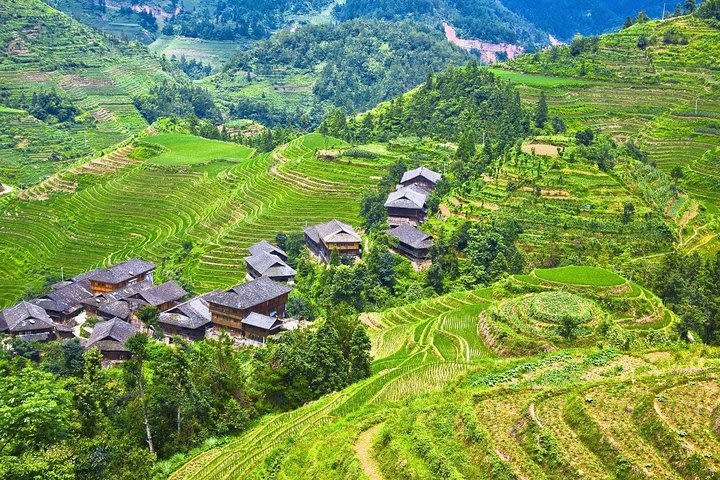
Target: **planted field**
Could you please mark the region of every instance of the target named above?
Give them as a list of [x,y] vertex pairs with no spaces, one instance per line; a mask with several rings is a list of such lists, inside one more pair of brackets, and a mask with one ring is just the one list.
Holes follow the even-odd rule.
[[[581,335],[570,341],[560,341],[555,334],[531,333],[529,328],[558,325],[564,313],[576,316],[593,336],[600,319],[611,319],[629,309],[640,312],[642,304],[655,302],[643,289],[623,279],[619,288],[611,272],[587,271],[579,273],[597,279],[595,286],[557,282],[568,272],[560,270],[551,284],[534,275],[512,278],[489,289],[452,293],[363,317],[372,328],[373,376],[305,407],[290,416],[272,416],[230,444],[201,454],[172,475],[171,479],[226,478],[265,478],[273,472],[293,478],[359,478],[373,471],[381,478],[528,478],[557,478],[561,473],[572,478],[613,478],[616,465],[636,465],[639,458],[653,458],[654,472],[681,479],[660,450],[643,438],[640,419],[619,413],[619,404],[605,410],[601,387],[631,385],[635,394],[618,397],[630,405],[641,401],[661,380],[667,369],[693,363],[695,357],[687,356],[669,362],[664,354],[623,353],[616,348],[576,348],[587,343]],[[481,331],[489,312],[510,305],[522,307],[507,311],[508,337],[516,336],[569,346],[574,349],[542,354],[530,342],[518,343],[514,352],[503,351]],[[683,430],[707,451],[718,441],[709,437],[714,420],[689,429],[688,392],[679,388],[663,406],[678,411],[676,430]],[[578,415],[593,415],[595,407],[625,430],[609,452],[627,456],[609,463],[593,441],[596,420],[580,421]],[[716,412],[719,390],[711,375],[702,384],[701,413]],[[624,449],[625,442],[638,450],[632,456]],[[715,359],[703,368],[720,368]],[[372,427],[372,440],[362,436]],[[599,430],[609,441],[613,433]],[[647,348],[647,344],[637,343],[637,348]]]
[[[526,102],[536,104],[540,90],[546,91],[552,115],[559,115],[573,128],[583,128],[588,125],[622,140],[632,137],[640,139],[654,161],[668,174],[674,166],[681,166],[685,174],[684,185],[693,195],[718,202],[720,191],[716,168],[707,162],[707,154],[720,146],[719,125],[720,98],[717,94],[717,72],[720,67],[717,46],[720,42],[720,32],[696,17],[688,16],[664,21],[649,22],[601,37],[597,50],[572,56],[567,47],[533,56],[527,55],[508,63],[505,69],[494,69],[496,74],[519,85]],[[653,40],[645,50],[638,48],[638,40],[642,35]]]
[[25,291],[41,283],[47,274],[74,275],[98,265],[136,256],[160,263],[178,252],[183,241],[190,240],[196,247],[192,256],[183,261],[183,275],[201,291],[238,284],[245,276],[244,257],[249,246],[262,239],[272,239],[276,233],[298,231],[308,224],[324,222],[334,218],[356,225],[361,192],[377,182],[390,160],[380,158],[373,164],[353,165],[344,161],[326,162],[315,159],[316,137],[300,138],[281,148],[283,164],[270,155],[255,155],[253,151],[240,145],[175,134],[162,134],[144,137],[137,148],[125,147],[111,154],[61,172],[35,187],[11,196],[4,195],[0,207],[4,219],[0,234],[0,251],[6,260],[1,268],[0,305],[12,304]]
[[154,83],[170,79],[169,74],[163,71],[159,62],[138,45],[124,43],[82,25],[40,1],[31,0],[17,3],[5,1],[0,2],[0,44],[12,46],[0,51],[0,87],[4,92],[3,102],[14,105],[23,98],[28,99],[36,92],[56,91],[79,110],[73,122],[58,123],[51,118],[41,120],[22,110],[0,107],[0,181],[21,187],[33,185],[81,157],[87,156],[122,142],[146,128],[147,124],[133,104],[133,97],[147,91]]
[[620,276],[614,273],[604,269],[593,267],[587,267],[570,266],[551,269],[539,269],[534,271],[534,275],[542,280],[555,283],[562,283],[574,285],[595,286],[603,287],[618,286],[625,284],[626,280]]

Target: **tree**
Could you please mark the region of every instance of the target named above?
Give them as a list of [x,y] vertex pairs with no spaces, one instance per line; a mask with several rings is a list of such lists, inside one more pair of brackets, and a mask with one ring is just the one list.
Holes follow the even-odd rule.
[[591,145],[594,140],[594,131],[589,127],[576,133],[575,137],[577,142],[581,145],[587,146]]
[[625,203],[622,218],[622,222],[626,224],[630,222],[635,212],[635,206],[631,203]]
[[676,184],[684,176],[682,168],[678,165],[675,165],[671,171],[671,177]]
[[148,350],[149,338],[146,334],[139,333],[131,337],[126,343],[126,348],[131,354],[131,358],[123,363],[123,367],[127,373],[134,382],[129,386],[137,389],[137,395],[142,408],[146,439],[151,454],[155,453],[149,417],[146,394],[146,383],[144,369],[145,363],[149,355]]
[[553,131],[557,134],[565,133],[567,129],[566,125],[563,119],[560,117],[556,116],[552,118],[552,123]]
[[362,324],[358,324],[354,330],[350,340],[349,351],[350,373],[350,382],[356,382],[370,376],[371,372],[371,358],[370,354],[371,348],[371,342],[365,328]]
[[634,24],[634,20],[629,16],[627,16],[625,20],[623,25],[623,29],[626,29],[630,27]]
[[548,108],[546,96],[544,89],[540,94],[540,96],[534,117],[534,122],[538,128],[544,128],[548,118]]
[[644,50],[645,49],[650,45],[650,41],[647,36],[643,34],[638,37],[637,42],[637,47]]
[[696,1],[694,0],[686,0],[684,4],[684,10],[686,14],[688,14],[693,13],[696,9]]
[[573,313],[567,313],[559,316],[557,328],[558,334],[566,340],[570,340],[576,337],[580,326],[582,323],[582,317]]
[[309,383],[313,391],[318,397],[344,388],[347,384],[350,366],[342,351],[337,331],[327,320],[318,329],[310,343],[308,357],[310,379]]
[[444,281],[443,283],[444,275],[443,270],[441,265],[434,263],[428,268],[426,275],[426,285],[434,290],[437,294],[443,293],[444,289]]
[[89,437],[93,437],[100,432],[100,425],[109,400],[109,392],[107,389],[105,376],[102,370],[102,355],[96,347],[85,352],[83,357],[84,361],[83,380],[76,389],[73,401],[78,411],[83,433]]
[[37,369],[32,366],[28,366],[17,372],[0,375],[0,454],[20,455],[24,452],[42,449],[68,437],[70,433],[71,423],[76,414],[72,407],[71,393],[63,388],[63,384],[54,375]]
[[456,152],[455,156],[458,160],[466,162],[470,160],[474,157],[476,153],[474,135],[470,130],[466,130],[462,135],[458,144],[458,148]]

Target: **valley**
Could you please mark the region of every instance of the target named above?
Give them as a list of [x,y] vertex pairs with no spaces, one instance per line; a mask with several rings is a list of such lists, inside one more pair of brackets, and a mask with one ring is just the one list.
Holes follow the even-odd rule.
[[0,480],[227,480],[720,479],[720,0],[689,1],[661,8],[654,2],[481,0],[146,1],[0,0],[0,259]]

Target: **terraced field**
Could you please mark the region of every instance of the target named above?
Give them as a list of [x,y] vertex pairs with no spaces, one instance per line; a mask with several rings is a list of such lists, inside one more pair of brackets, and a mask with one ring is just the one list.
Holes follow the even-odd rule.
[[[690,354],[673,354],[635,343],[627,353],[613,347],[578,349],[580,343],[569,344],[571,351],[553,347],[540,356],[528,356],[533,350],[503,351],[481,331],[488,313],[504,304],[535,295],[571,292],[617,328],[628,332],[633,322],[643,322],[640,313],[622,322],[627,309],[640,312],[644,303],[666,312],[657,299],[648,296],[642,288],[606,270],[577,268],[561,270],[538,270],[531,275],[514,277],[487,289],[454,293],[361,317],[372,328],[373,376],[291,413],[269,417],[232,443],[203,453],[175,472],[170,479],[291,478],[295,479],[326,478],[496,478],[614,478],[618,468],[628,469],[626,478],[665,475],[669,478],[716,478],[715,462],[705,453],[717,453],[713,422],[718,406],[720,363],[716,354],[703,361]],[[671,459],[651,427],[659,419],[672,433],[678,456]],[[505,326],[510,336],[538,339],[519,324],[532,318],[519,316]],[[694,423],[689,382],[702,386],[697,411],[705,420]],[[668,331],[667,325],[651,327],[657,337]],[[668,413],[655,407],[643,408],[648,400],[657,401]],[[687,374],[671,375],[669,370],[691,367]],[[612,340],[594,332],[601,344]],[[682,475],[694,471],[700,476]]]
[[[551,114],[561,116],[571,128],[583,128],[588,125],[597,130],[609,133],[620,141],[632,137],[638,138],[650,155],[650,159],[668,173],[676,166],[682,167],[684,175],[683,185],[692,196],[700,200],[703,209],[711,210],[720,200],[720,183],[718,175],[717,150],[720,144],[720,98],[717,94],[720,32],[692,16],[675,19],[651,22],[601,37],[597,52],[588,52],[575,56],[545,52],[536,56],[524,56],[493,71],[519,85],[524,100],[529,104],[536,104],[541,90],[546,92]],[[686,44],[664,42],[665,35],[670,31],[677,32],[687,40]],[[638,39],[642,34],[654,41],[645,51],[637,47]],[[697,247],[702,252],[713,254],[719,246],[702,244]]]
[[171,76],[162,70],[160,63],[143,48],[102,34],[84,26],[38,0],[17,3],[3,0],[0,4],[0,85],[5,101],[15,101],[21,97],[31,98],[33,92],[54,90],[67,97],[80,112],[74,122],[62,124],[41,121],[22,110],[0,109],[0,181],[19,186],[33,185],[80,157],[90,155],[122,142],[146,128],[147,124],[132,103],[133,96],[147,92],[156,81],[171,80]]
[[[657,190],[648,175],[642,174],[637,162],[618,163],[613,173],[604,172],[593,163],[566,155],[559,157],[544,156],[537,152],[513,161],[499,161],[476,187],[457,192],[447,200],[442,210],[446,217],[476,219],[507,218],[520,223],[524,230],[518,243],[534,265],[551,264],[559,258],[577,258],[584,263],[606,262],[617,265],[630,259],[669,252],[674,247],[709,255],[720,249],[720,244],[714,234],[720,227],[717,216],[690,195],[684,194],[677,199],[653,198]],[[630,222],[623,222],[624,206],[632,203],[636,212]],[[657,220],[667,223],[673,236],[659,235]],[[556,137],[554,141],[570,143],[566,137]]]
[[236,284],[244,278],[244,257],[249,246],[262,239],[272,239],[276,233],[296,231],[307,225],[336,218],[353,224],[357,223],[361,192],[377,182],[391,158],[383,157],[357,165],[348,160],[324,161],[315,158],[315,150],[325,142],[319,135],[308,135],[280,148],[275,155],[259,155],[240,145],[175,134],[161,134],[143,138],[139,145],[156,145],[163,151],[147,160],[139,160],[131,144],[110,154],[65,170],[33,188],[3,197],[0,211],[3,221],[0,231],[0,251],[5,261],[0,269],[0,305],[10,304],[31,287],[40,284],[47,273],[76,274],[97,265],[137,255],[159,263],[177,253],[184,239],[190,239],[197,247],[193,256],[185,261],[184,275],[201,291]]

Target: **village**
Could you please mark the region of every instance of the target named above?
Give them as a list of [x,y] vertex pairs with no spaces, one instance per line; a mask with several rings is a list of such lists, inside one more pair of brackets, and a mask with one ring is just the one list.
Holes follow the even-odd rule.
[[[135,258],[103,268],[97,268],[52,285],[48,293],[0,311],[0,332],[27,341],[45,342],[50,340],[78,338],[85,349],[98,348],[106,364],[126,360],[131,355],[124,345],[135,333],[144,332],[170,344],[176,336],[190,342],[215,337],[223,331],[234,339],[237,346],[263,346],[269,337],[308,325],[304,318],[290,318],[286,311],[288,296],[292,292],[297,272],[289,265],[287,252],[263,239],[248,249],[249,255],[245,259],[246,281],[226,290],[216,290],[192,297],[175,280],[155,285],[154,274],[156,267],[154,263]],[[417,228],[426,220],[428,199],[442,175],[423,166],[406,172],[385,203],[389,227],[387,234],[394,239],[393,252],[408,259],[417,270],[427,267],[432,237]],[[305,244],[310,255],[322,264],[330,264],[333,251],[353,262],[362,257],[362,238],[355,228],[337,220],[304,228]],[[141,312],[148,309],[157,313],[157,321],[147,326],[141,319]]]

